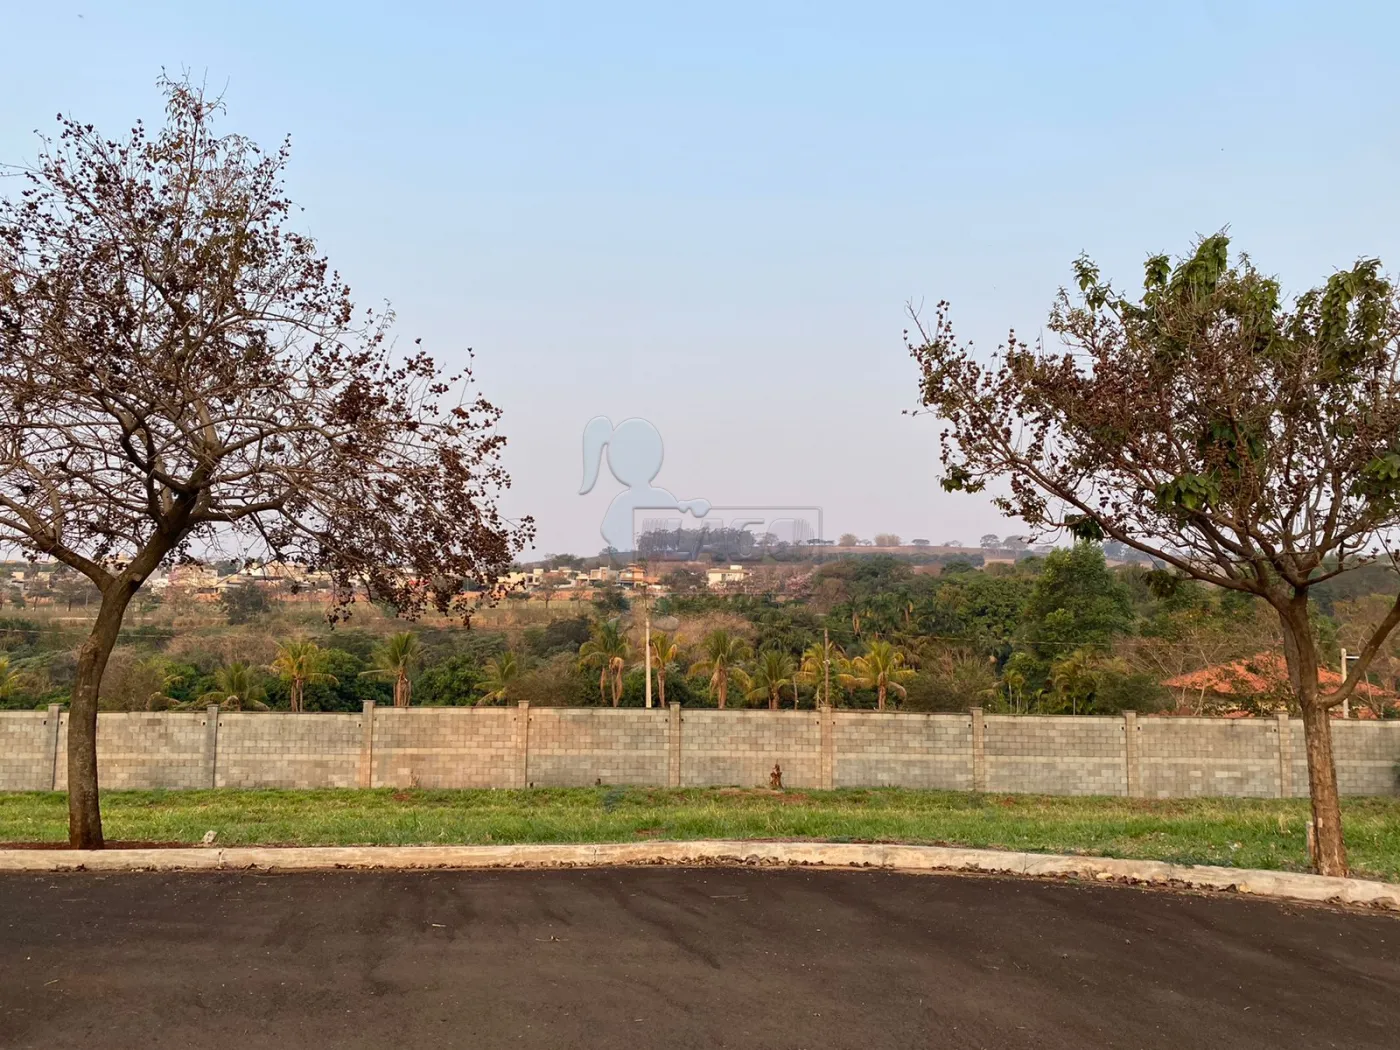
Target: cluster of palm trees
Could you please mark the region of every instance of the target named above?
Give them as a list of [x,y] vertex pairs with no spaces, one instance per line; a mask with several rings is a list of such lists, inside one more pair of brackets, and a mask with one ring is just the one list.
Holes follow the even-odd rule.
[[[770,710],[778,710],[789,697],[795,709],[800,703],[799,687],[810,687],[817,702],[831,703],[831,683],[835,681],[842,690],[868,689],[876,693],[878,710],[885,710],[890,695],[901,697],[906,693],[903,683],[913,676],[904,653],[886,640],[872,640],[861,655],[848,657],[840,647],[826,639],[809,646],[797,660],[784,649],[766,648],[756,652],[744,638],[720,627],[707,634],[683,673],[705,682],[718,708],[726,709],[732,686],[749,703],[765,702]],[[597,670],[601,702],[619,706],[623,690],[623,674],[628,667],[644,661],[634,657],[630,640],[615,620],[598,624],[579,652],[580,669]],[[679,668],[687,654],[681,638],[665,632],[650,633],[650,661],[660,704],[665,707],[666,675],[673,666]]]
[[[290,710],[297,714],[305,710],[305,690],[308,685],[339,685],[339,679],[326,670],[329,652],[310,639],[292,639],[277,645],[275,657],[266,669],[287,685]],[[214,703],[224,710],[269,710],[258,667],[241,661],[234,661],[215,669],[213,688],[182,704],[170,702],[171,707],[197,708]],[[395,707],[407,707],[411,703],[412,675],[422,661],[423,646],[413,632],[401,632],[390,636],[376,649],[371,667],[359,673],[360,677],[392,682]],[[158,699],[169,700],[165,694],[182,680],[179,675],[168,675]]]

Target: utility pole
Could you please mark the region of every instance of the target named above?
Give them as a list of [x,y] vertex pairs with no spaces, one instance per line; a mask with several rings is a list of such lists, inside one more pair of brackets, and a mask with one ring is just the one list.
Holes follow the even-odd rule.
[[829,709],[830,705],[830,668],[829,653],[830,649],[829,636],[829,629],[824,627],[824,647],[823,651],[825,704]]
[[645,653],[645,708],[652,709],[652,685],[649,608],[648,607],[645,617],[644,641]]
[[[1348,679],[1348,655],[1347,648],[1340,648],[1340,665],[1342,684],[1345,685]],[[1344,720],[1349,718],[1349,697],[1343,700],[1342,709],[1342,717]]]

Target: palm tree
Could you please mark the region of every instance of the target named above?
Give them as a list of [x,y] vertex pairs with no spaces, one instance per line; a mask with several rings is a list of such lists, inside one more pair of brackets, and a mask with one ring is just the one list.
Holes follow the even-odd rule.
[[0,655],[0,699],[7,699],[19,691],[22,683],[22,673],[12,668],[9,655]]
[[838,644],[827,640],[812,643],[802,654],[799,670],[794,678],[797,683],[811,686],[818,697],[822,698],[826,704],[830,705],[830,697],[826,687],[828,679],[828,670],[838,678],[846,669],[845,654]]
[[498,657],[488,660],[486,664],[487,679],[482,683],[488,690],[478,701],[478,705],[486,704],[505,699],[510,684],[519,678],[521,669],[516,654],[508,650]]
[[900,683],[912,677],[914,672],[903,666],[905,661],[904,654],[890,643],[882,640],[875,640],[869,644],[866,654],[850,661],[850,670],[840,676],[841,683],[858,687],[877,690],[878,710],[885,711],[887,694],[891,691],[902,697],[907,694],[904,686]]
[[742,639],[721,628],[713,631],[706,638],[704,644],[704,656],[691,667],[690,673],[697,677],[708,676],[711,695],[716,698],[718,709],[725,709],[729,684],[731,680],[744,689],[750,688],[748,676],[739,665],[752,656],[751,647]]
[[770,710],[778,710],[782,688],[792,688],[795,709],[797,705],[797,695],[793,677],[795,666],[791,655],[784,651],[776,649],[766,649],[761,652],[750,678],[750,687],[747,695],[750,700],[767,699]]
[[651,636],[652,661],[656,675],[660,707],[666,707],[666,696],[665,692],[667,669],[669,665],[676,662],[681,653],[681,640],[679,636],[673,637],[663,632],[654,632]]
[[1080,702],[1087,703],[1097,684],[1094,652],[1080,647],[1052,665],[1050,680],[1051,688],[1062,704],[1068,699],[1072,714],[1077,714]]
[[293,639],[277,646],[277,655],[269,669],[289,685],[290,708],[292,712],[298,713],[304,710],[304,689],[307,684],[339,684],[336,677],[323,671],[327,657],[326,652],[313,641]]
[[595,668],[599,670],[600,699],[606,703],[608,685],[611,681],[612,707],[619,707],[623,681],[623,674],[630,651],[629,642],[614,619],[596,625],[591,638],[583,643],[579,651],[579,665],[581,669]]
[[373,666],[359,676],[393,681],[394,707],[406,708],[410,705],[412,685],[411,675],[421,660],[422,646],[416,635],[411,632],[401,632],[389,636],[375,653]]
[[232,662],[218,669],[214,676],[214,688],[199,696],[189,707],[213,703],[226,710],[237,711],[245,708],[264,711],[269,707],[261,701],[264,691],[257,680],[255,669],[242,662]]

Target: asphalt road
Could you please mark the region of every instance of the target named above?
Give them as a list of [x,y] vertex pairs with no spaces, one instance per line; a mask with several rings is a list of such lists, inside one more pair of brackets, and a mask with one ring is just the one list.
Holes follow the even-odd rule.
[[590,1048],[1020,1048],[1388,1048],[1400,1046],[1400,918],[1221,897],[1197,897],[1123,888],[984,878],[786,870],[636,869],[560,872],[0,876],[0,1047],[168,1048]]

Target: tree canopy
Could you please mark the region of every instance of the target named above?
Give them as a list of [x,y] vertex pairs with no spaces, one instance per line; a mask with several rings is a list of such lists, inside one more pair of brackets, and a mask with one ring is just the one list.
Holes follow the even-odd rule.
[[1074,264],[1076,291],[1061,290],[1047,325],[1062,347],[1027,344],[1013,332],[989,360],[956,337],[944,302],[929,325],[920,322],[909,349],[920,368],[921,403],[942,419],[943,487],[976,492],[997,481],[996,506],[1042,531],[1064,528],[1080,538],[1117,540],[1176,571],[1157,573],[1159,587],[1186,576],[1265,599],[1279,616],[1291,682],[1304,714],[1320,868],[1335,875],[1346,870],[1327,711],[1349,696],[1400,618],[1400,603],[1393,604],[1362,647],[1355,675],[1338,688],[1322,693],[1309,590],[1361,564],[1390,558],[1388,545],[1400,521],[1400,304],[1378,261],[1368,258],[1286,303],[1277,280],[1260,272],[1246,255],[1231,260],[1227,236],[1204,237],[1185,258],[1149,257],[1140,296],[1121,295],[1087,257]]

